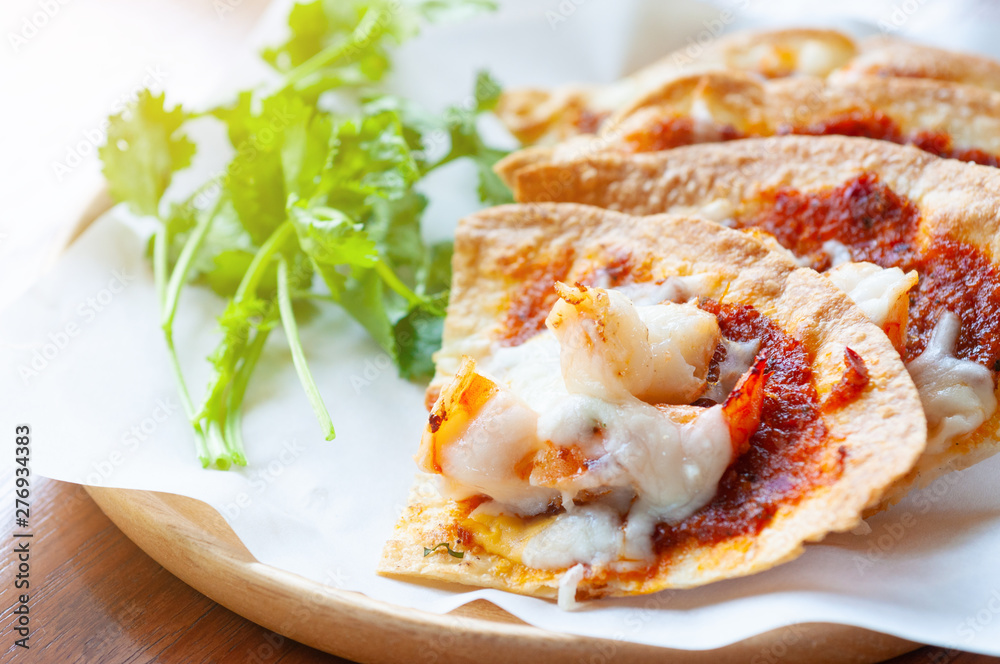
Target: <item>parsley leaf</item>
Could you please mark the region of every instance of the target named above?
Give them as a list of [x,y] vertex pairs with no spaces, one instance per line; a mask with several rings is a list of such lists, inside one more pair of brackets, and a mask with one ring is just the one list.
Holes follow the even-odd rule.
[[476,78],[472,103],[449,107],[445,112],[445,118],[450,139],[451,150],[435,167],[443,165],[457,159],[470,158],[475,165],[478,176],[478,193],[481,201],[493,205],[497,205],[514,202],[510,191],[493,171],[494,164],[506,155],[507,151],[494,148],[486,144],[480,135],[477,126],[477,119],[480,114],[494,108],[501,92],[500,84],[487,72],[480,71]]
[[142,90],[135,101],[118,114],[110,118],[106,143],[98,150],[111,194],[116,200],[126,202],[136,214],[154,216],[158,214],[160,201],[171,181],[173,173],[188,166],[195,151],[195,145],[179,130],[188,117],[183,108],[175,107],[168,111],[165,107],[165,92],[155,96],[148,90]]
[[453,557],[461,559],[464,558],[465,552],[457,551],[452,549],[449,543],[445,542],[442,542],[430,548],[425,547],[423,556],[426,557],[433,553],[442,547],[446,548],[448,553]]
[[[112,195],[138,214],[160,219],[149,246],[161,308],[161,323],[183,406],[193,428],[197,451],[203,465],[221,469],[246,463],[241,425],[243,398],[264,346],[279,323],[306,396],[327,439],[334,437],[333,423],[311,373],[299,336],[299,324],[309,324],[314,309],[332,303],[346,310],[396,362],[401,376],[420,379],[433,373],[432,355],[439,347],[450,282],[451,244],[427,245],[421,225],[428,201],[417,187],[424,175],[454,160],[470,159],[480,173],[479,196],[486,202],[509,201],[510,193],[490,170],[505,153],[484,142],[476,128],[479,115],[495,107],[500,85],[486,73],[477,75],[473,97],[438,116],[377,87],[391,65],[391,49],[416,33],[423,21],[450,18],[495,5],[487,0],[419,0],[403,5],[396,0],[313,0],[295,5],[289,17],[290,39],[261,54],[282,76],[279,86],[241,91],[231,102],[196,113],[164,106],[164,96],[143,92],[123,114],[111,118],[107,144],[100,151]],[[219,341],[208,359],[212,374],[197,406],[186,385],[173,335],[173,322],[185,286],[194,280],[228,300],[218,319]],[[173,200],[168,190],[175,173],[189,166],[196,146],[183,131],[186,121],[196,117],[221,124],[234,151],[230,162],[182,201]]]

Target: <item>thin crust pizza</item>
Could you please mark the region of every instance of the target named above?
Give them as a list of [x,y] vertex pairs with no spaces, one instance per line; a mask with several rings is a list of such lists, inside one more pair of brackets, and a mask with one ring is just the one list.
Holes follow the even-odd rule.
[[594,134],[600,130],[610,118],[679,78],[709,71],[743,72],[760,80],[794,77],[829,78],[835,84],[873,77],[894,79],[925,79],[1000,92],[1000,63],[985,57],[939,49],[890,37],[870,38],[857,43],[848,35],[834,30],[793,28],[788,29],[740,32],[722,36],[706,46],[690,46],[672,53],[658,61],[612,84],[566,86],[553,90],[516,88],[502,94],[496,113],[523,145],[550,145],[574,136]]
[[551,147],[532,147],[511,154],[497,165],[497,173],[509,184],[519,168],[548,161],[567,161],[604,152],[634,153],[659,151],[692,144],[791,134],[857,136],[913,145],[935,155],[1000,167],[1000,93],[953,83],[918,79],[867,77],[833,80],[800,77],[767,81],[737,71],[718,71],[681,77],[662,85],[613,115],[596,135],[580,136]]
[[523,144],[549,144],[577,135],[594,133],[611,114],[676,77],[695,71],[714,69],[732,69],[751,72],[770,78],[798,75],[825,76],[846,63],[858,52],[850,37],[834,30],[796,28],[776,30],[740,32],[718,38],[706,46],[694,45],[679,50],[617,82],[607,85],[568,85],[552,90],[533,88],[516,88],[503,93],[495,110],[500,119]]
[[559,599],[564,606],[584,598],[647,593],[670,587],[688,587],[762,571],[801,554],[803,543],[856,526],[864,509],[878,502],[886,488],[907,472],[924,449],[926,428],[916,390],[891,342],[838,287],[754,235],[698,219],[664,215],[643,218],[572,204],[505,205],[464,218],[456,234],[452,296],[431,392],[434,402],[416,459],[424,474],[382,555],[379,573],[458,582]]
[[[938,158],[912,147],[865,139],[829,137],[786,137],[690,146],[659,153],[599,157],[524,169],[515,176],[515,195],[520,202],[570,201],[637,214],[669,212],[695,213],[736,228],[755,228],[770,234],[802,263],[822,271],[860,261],[883,267],[917,271],[920,280],[910,294],[908,322],[902,354],[921,394],[929,426],[927,450],[909,477],[896,488],[893,498],[899,497],[915,482],[923,485],[949,470],[964,468],[1000,451],[1000,415],[997,411],[997,374],[1000,369],[1000,265],[1000,170]],[[856,274],[841,285],[848,290],[859,287]]]
[[929,79],[962,84],[1000,92],[1000,62],[979,55],[950,51],[886,36],[869,38],[861,42],[858,54],[832,75],[836,77],[873,76]]

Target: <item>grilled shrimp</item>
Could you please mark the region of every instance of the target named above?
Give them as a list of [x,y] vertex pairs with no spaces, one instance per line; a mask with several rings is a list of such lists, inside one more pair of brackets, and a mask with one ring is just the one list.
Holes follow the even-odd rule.
[[464,357],[454,380],[443,389],[429,418],[416,460],[421,469],[444,476],[448,483],[442,488],[449,497],[461,498],[477,494],[484,494],[525,514],[539,513],[560,495],[553,490],[530,486],[526,480],[531,471],[530,461],[541,446],[536,433],[538,415],[511,390],[476,372],[476,363],[470,358]]
[[722,406],[722,413],[730,432],[734,458],[743,453],[749,445],[749,440],[759,427],[765,394],[764,386],[769,376],[765,371],[767,361],[765,356],[758,356],[750,370],[739,381]]
[[560,297],[545,322],[559,342],[563,378],[569,393],[587,395],[622,404],[632,396],[648,403],[686,404],[695,401],[705,390],[707,369],[721,334],[715,317],[691,304],[668,303],[638,308],[624,295],[616,291],[557,283],[556,290]]

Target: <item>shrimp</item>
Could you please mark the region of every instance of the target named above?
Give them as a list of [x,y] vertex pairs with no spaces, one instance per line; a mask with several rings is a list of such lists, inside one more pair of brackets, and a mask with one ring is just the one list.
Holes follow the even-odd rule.
[[545,324],[558,340],[563,378],[569,393],[583,394],[619,403],[624,401],[651,382],[653,371],[648,332],[628,298],[618,292],[597,288],[588,288],[580,284],[571,287],[557,281],[555,288],[560,298],[553,307]]
[[475,360],[463,356],[458,372],[452,382],[444,387],[430,416],[416,460],[421,469],[444,477],[443,492],[455,499],[484,494],[520,513],[533,514],[540,512],[559,499],[559,492],[549,489],[531,486],[526,479],[530,473],[530,461],[541,447],[536,433],[538,414],[508,388],[477,372]]
[[476,372],[476,362],[470,358],[463,356],[459,369],[451,383],[442,388],[429,417],[427,426],[421,440],[421,446],[415,458],[419,467],[426,472],[441,473],[441,448],[449,442],[459,439],[474,418],[478,416],[489,399],[499,391],[499,387],[496,383]]
[[687,404],[693,402],[705,391],[708,366],[721,335],[716,318],[692,304],[667,303],[637,308],[625,295],[616,291],[557,283],[556,290],[560,297],[546,320],[546,325],[559,341],[562,372],[567,391],[622,403],[633,397],[651,403]]
[[767,359],[762,354],[754,362],[753,366],[739,381],[722,406],[722,414],[729,428],[734,458],[739,457],[749,446],[749,440],[759,427],[765,393],[764,387],[770,375],[765,370]]

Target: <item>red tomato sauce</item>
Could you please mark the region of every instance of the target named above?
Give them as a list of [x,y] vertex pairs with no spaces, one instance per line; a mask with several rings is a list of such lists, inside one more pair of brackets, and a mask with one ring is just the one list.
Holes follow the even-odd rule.
[[908,144],[940,157],[951,158],[995,167],[1000,166],[1000,157],[975,148],[956,148],[950,136],[943,132],[920,130],[906,135],[894,120],[880,111],[857,111],[811,125],[781,127],[778,134],[825,135],[839,135],[871,138],[901,144]]
[[[937,156],[971,162],[994,167],[1000,167],[1000,155],[995,155],[977,148],[961,148],[954,146],[952,138],[944,132],[921,130],[906,134],[894,119],[879,111],[855,111],[808,125],[785,124],[778,127],[775,133],[779,135],[838,135],[882,140],[898,144],[908,144]],[[656,120],[649,126],[626,135],[623,140],[632,152],[649,152],[666,150],[682,146],[708,142],[722,142],[749,137],[731,125],[697,123],[687,115]]]
[[703,123],[697,123],[692,118],[684,116],[659,119],[651,126],[640,131],[632,132],[624,137],[625,142],[633,152],[650,152],[670,149],[691,144],[707,142],[728,141],[747,137],[731,125],[707,125]]
[[883,267],[898,267],[919,272],[920,280],[910,296],[910,313],[905,360],[911,360],[923,351],[942,312],[951,311],[961,319],[962,326],[956,350],[956,357],[977,362],[996,372],[1000,366],[1000,272],[987,254],[980,249],[945,236],[933,236],[918,246],[917,233],[920,222],[919,212],[909,200],[897,194],[873,174],[864,173],[840,186],[807,193],[790,188],[780,188],[764,192],[736,216],[736,224],[741,227],[757,227],[775,235],[779,242],[799,256],[808,258],[815,269],[822,271],[830,267],[830,258],[822,249],[824,241],[835,240],[848,247],[853,260],[873,262]]
[[828,445],[828,432],[821,416],[821,408],[814,385],[810,357],[804,346],[751,306],[720,303],[703,299],[699,307],[717,316],[724,337],[742,342],[759,338],[769,374],[759,429],[751,436],[749,449],[734,461],[720,481],[716,495],[708,505],[678,524],[659,524],[654,535],[654,548],[659,555],[692,543],[713,544],[731,537],[756,534],[768,525],[780,508],[797,502],[817,486],[829,485],[841,476],[846,453],[843,448]]
[[502,345],[517,346],[535,336],[544,329],[544,321],[558,297],[553,284],[557,281],[565,281],[572,265],[573,255],[572,250],[567,250],[542,261],[522,261],[510,267],[509,274],[517,283],[510,296],[498,335],[498,340]]

